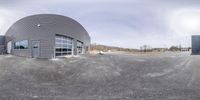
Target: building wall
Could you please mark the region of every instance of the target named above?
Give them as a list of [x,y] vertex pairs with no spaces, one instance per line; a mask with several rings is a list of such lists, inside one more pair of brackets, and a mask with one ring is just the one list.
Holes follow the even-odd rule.
[[5,53],[5,36],[0,36],[0,54],[1,54]]
[[[31,49],[32,45],[31,46],[31,41],[37,40],[40,41],[40,58],[50,58],[54,57],[55,36],[57,34],[58,34],[70,37],[74,39],[75,41],[77,40],[81,41],[87,46],[91,45],[90,44],[90,38],[87,32],[79,23],[72,19],[64,16],[48,14],[41,14],[39,15],[35,15],[27,17],[24,18],[18,21],[13,25],[12,25],[6,33],[6,43],[10,41],[12,41],[12,49],[11,53],[14,55],[30,57],[32,57],[32,53]],[[14,42],[20,41],[23,40],[28,40],[29,45],[28,49],[20,50],[18,50],[14,49]],[[76,45],[74,45],[74,54],[76,51]]]
[[200,54],[200,35],[193,35],[192,38],[192,54]]

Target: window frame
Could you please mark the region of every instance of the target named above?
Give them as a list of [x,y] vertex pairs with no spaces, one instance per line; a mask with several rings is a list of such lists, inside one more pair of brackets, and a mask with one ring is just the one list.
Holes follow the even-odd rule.
[[55,37],[55,57],[62,57],[70,55],[73,55],[73,44],[74,46],[73,38],[66,36],[56,34]]
[[20,40],[22,41],[18,41],[14,42],[14,49],[17,50],[24,50],[29,49],[29,41],[27,40]]

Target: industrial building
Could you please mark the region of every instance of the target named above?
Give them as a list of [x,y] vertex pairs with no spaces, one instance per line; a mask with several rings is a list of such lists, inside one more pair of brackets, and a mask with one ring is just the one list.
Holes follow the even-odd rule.
[[192,54],[200,54],[200,35],[193,35],[191,41],[192,39]]
[[39,15],[34,15],[23,18],[18,21],[11,26],[8,30],[5,35],[0,37],[0,52],[6,51],[6,53],[7,53],[18,56],[37,58],[46,58],[63,57],[73,55],[85,54],[89,52],[90,41],[90,37],[88,33],[81,24],[74,20],[68,17],[60,15],[50,14],[37,14]]

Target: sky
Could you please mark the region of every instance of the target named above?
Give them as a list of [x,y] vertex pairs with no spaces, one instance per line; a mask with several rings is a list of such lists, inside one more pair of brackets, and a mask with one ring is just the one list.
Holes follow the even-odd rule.
[[91,42],[99,44],[128,48],[132,48],[139,49],[143,45],[149,45],[154,48],[163,47],[169,47],[173,45],[181,45],[185,47],[191,46],[191,35],[200,35],[200,0],[70,0],[8,0],[0,0],[0,35],[4,35],[9,27],[13,24],[18,20],[24,17],[36,14],[58,14],[70,17],[74,19],[80,23],[87,31],[91,37]]

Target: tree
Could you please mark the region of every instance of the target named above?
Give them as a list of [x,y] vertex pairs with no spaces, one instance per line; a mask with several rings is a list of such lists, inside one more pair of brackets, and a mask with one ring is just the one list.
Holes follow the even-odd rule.
[[179,51],[179,47],[175,46],[171,46],[169,50],[172,51]]
[[152,50],[151,46],[145,45],[144,45],[140,47],[140,50],[144,52],[151,52]]

